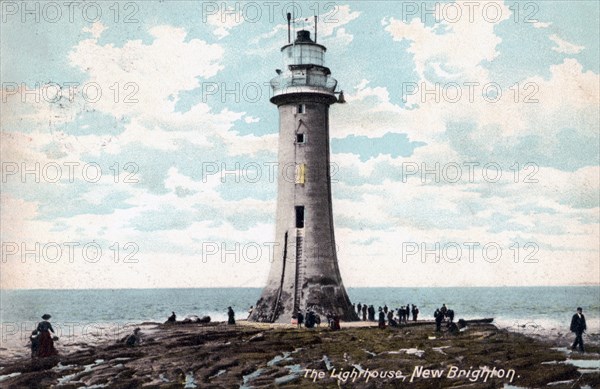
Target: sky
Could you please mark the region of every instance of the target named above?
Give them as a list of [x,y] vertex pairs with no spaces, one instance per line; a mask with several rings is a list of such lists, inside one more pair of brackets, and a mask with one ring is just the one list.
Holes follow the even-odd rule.
[[314,29],[313,14],[319,13],[318,42],[327,47],[326,62],[348,102],[330,107],[331,164],[334,223],[340,272],[346,286],[514,286],[598,284],[600,277],[599,242],[599,2],[591,1],[392,2],[388,1],[308,2],[205,2],[164,0],[104,2],[2,2],[0,34],[2,96],[1,113],[2,190],[0,194],[2,255],[0,280],[2,289],[43,288],[261,287],[266,281],[274,242],[278,124],[278,110],[270,102],[269,81],[282,66],[280,47],[287,43],[285,12],[294,12],[294,29]]

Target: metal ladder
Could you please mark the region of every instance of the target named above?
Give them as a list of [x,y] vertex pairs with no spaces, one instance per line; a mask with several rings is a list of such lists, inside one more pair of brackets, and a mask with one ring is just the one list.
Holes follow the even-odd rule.
[[303,244],[304,234],[303,229],[296,229],[296,262],[295,283],[294,306],[294,311],[298,311],[300,307],[302,291],[302,286],[304,277],[303,254]]

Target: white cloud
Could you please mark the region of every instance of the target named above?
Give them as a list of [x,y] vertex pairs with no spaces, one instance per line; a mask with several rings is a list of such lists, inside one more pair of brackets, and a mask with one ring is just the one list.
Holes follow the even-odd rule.
[[260,118],[254,117],[249,115],[244,117],[244,121],[249,124],[252,123],[258,123],[260,120]]
[[506,5],[495,3],[502,15],[495,23],[486,20],[479,14],[471,20],[467,17],[459,18],[458,22],[450,23],[443,21],[431,27],[425,25],[420,19],[416,18],[408,22],[392,18],[384,18],[382,23],[395,41],[407,40],[411,42],[408,51],[414,56],[416,71],[422,79],[426,79],[426,70],[434,63],[444,62],[448,67],[460,72],[469,80],[484,80],[488,79],[486,71],[479,64],[483,61],[492,61],[498,54],[496,47],[502,40],[493,32],[495,26],[510,17],[510,11]]
[[99,39],[102,34],[109,27],[107,27],[100,22],[94,22],[91,27],[84,27],[82,31],[90,33],[95,39]]
[[552,22],[543,22],[537,21],[532,24],[533,26],[534,27],[539,29],[546,28],[550,27],[552,24]]
[[[241,9],[236,9],[238,3],[236,3],[236,7],[232,7],[227,10],[224,9],[216,13],[208,13],[206,16],[206,23],[214,28],[212,33],[220,39],[230,35],[230,30],[244,23],[244,16]],[[226,8],[226,2],[221,4]]]
[[[103,92],[102,98],[94,104],[94,108],[118,117],[127,114],[141,113],[157,117],[173,111],[180,92],[194,89],[200,86],[198,78],[208,78],[215,75],[222,67],[221,62],[224,52],[221,46],[196,39],[186,40],[186,33],[183,29],[165,25],[153,27],[149,30],[154,39],[148,46],[140,40],[129,40],[120,48],[111,44],[99,45],[97,39],[84,40],[74,47],[69,56],[70,64],[88,74],[88,83],[97,83]],[[117,96],[116,89],[120,92]]]
[[[347,31],[345,27],[348,23],[356,19],[360,16],[360,12],[356,11],[352,11],[349,5],[336,5],[332,10],[325,14],[319,16],[317,42],[326,46],[346,46],[352,42],[353,38],[353,34]],[[261,47],[249,50],[250,53],[263,56],[278,51],[282,44],[283,40],[273,39],[279,36],[283,38],[284,35],[287,30],[287,24],[278,24],[269,32],[261,35],[250,42]],[[314,40],[314,23],[311,18],[310,21],[305,23],[298,22],[294,27],[294,31],[303,28],[311,32],[311,36]],[[292,40],[296,38],[292,35]]]
[[579,46],[564,40],[557,35],[553,34],[548,38],[558,45],[551,49],[559,53],[570,54],[577,54],[581,52],[585,47],[583,46]]

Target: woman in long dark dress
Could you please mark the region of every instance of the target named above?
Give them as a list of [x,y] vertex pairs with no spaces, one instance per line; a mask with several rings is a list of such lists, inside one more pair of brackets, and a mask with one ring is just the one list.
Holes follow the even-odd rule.
[[39,342],[38,357],[42,358],[57,355],[58,353],[54,346],[54,342],[51,333],[54,333],[52,326],[48,320],[52,317],[48,314],[44,314],[42,317],[43,321],[38,324],[37,329],[39,336]]
[[230,305],[228,308],[228,324],[233,325],[231,324],[235,324],[235,314]]

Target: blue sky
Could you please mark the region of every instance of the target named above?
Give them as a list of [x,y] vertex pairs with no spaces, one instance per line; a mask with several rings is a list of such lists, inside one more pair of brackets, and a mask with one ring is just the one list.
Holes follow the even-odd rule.
[[[560,2],[431,2],[387,2],[383,1],[238,3],[178,1],[76,3],[71,21],[65,5],[59,13],[43,4],[28,14],[19,2],[3,2],[1,31],[2,125],[2,288],[66,288],[260,286],[266,281],[275,217],[276,178],[271,174],[277,160],[277,110],[269,101],[268,82],[282,65],[279,48],[286,43],[285,10],[297,7],[297,28],[311,28],[315,6],[320,9],[319,42],[327,47],[326,62],[346,95],[347,105],[335,104],[330,111],[333,206],[340,266],[346,286],[493,285],[554,285],[598,282],[599,194],[599,3],[592,1]],[[460,261],[451,260],[455,247],[461,247]],[[481,248],[503,250],[499,258]],[[95,260],[98,246],[103,254]]]

